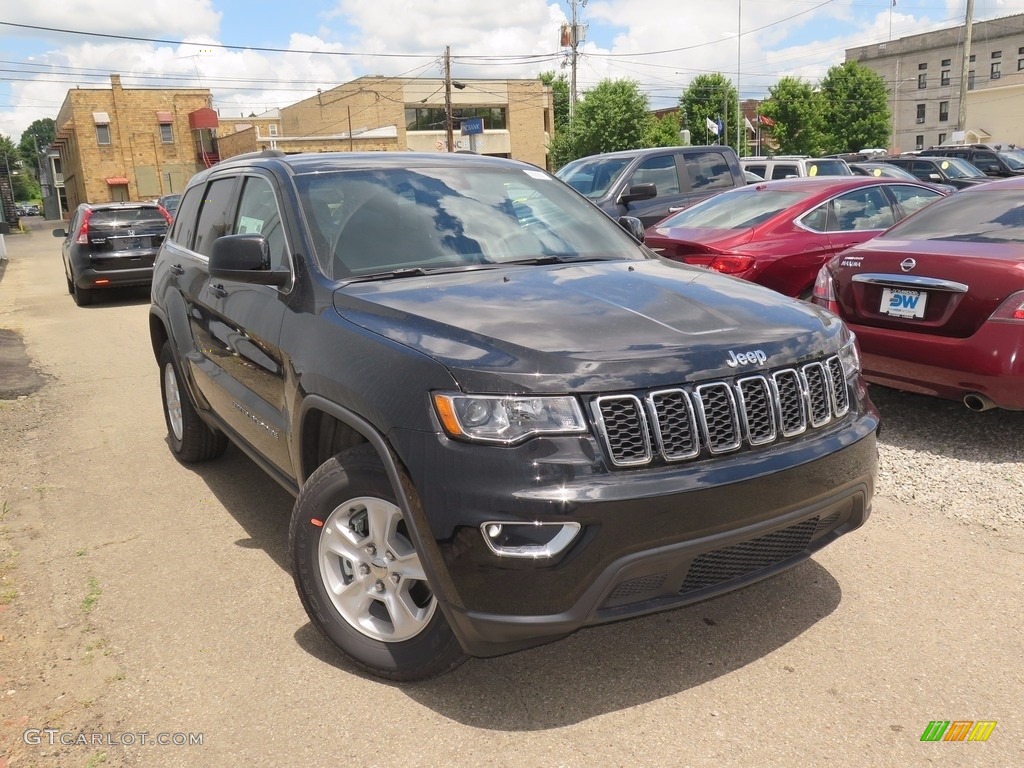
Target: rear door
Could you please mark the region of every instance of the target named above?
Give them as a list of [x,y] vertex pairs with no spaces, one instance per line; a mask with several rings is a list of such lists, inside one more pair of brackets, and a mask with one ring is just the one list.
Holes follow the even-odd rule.
[[736,160],[721,150],[713,147],[691,149],[677,154],[677,162],[680,166],[679,176],[688,182],[689,190],[685,196],[684,207],[688,207],[716,194],[740,186],[745,186],[746,182]]

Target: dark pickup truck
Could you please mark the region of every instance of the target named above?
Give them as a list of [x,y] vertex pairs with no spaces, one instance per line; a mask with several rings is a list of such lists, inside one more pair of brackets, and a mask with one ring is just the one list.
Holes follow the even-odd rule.
[[442,674],[470,655],[493,656],[560,638],[582,627],[684,605],[732,590],[791,567],[866,521],[876,474],[878,416],[864,389],[854,337],[833,314],[750,283],[661,259],[642,246],[640,222],[627,217],[617,225],[562,182],[534,166],[476,155],[391,153],[285,155],[273,152],[232,158],[196,175],[187,187],[155,267],[149,330],[159,366],[169,445],[182,462],[213,459],[232,441],[296,497],[289,542],[297,590],[311,620],[354,664],[379,676],[409,680]]

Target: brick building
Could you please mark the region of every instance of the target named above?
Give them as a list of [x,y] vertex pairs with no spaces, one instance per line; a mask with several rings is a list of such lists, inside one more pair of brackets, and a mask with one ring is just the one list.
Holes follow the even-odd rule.
[[[400,151],[447,152],[443,79],[406,79],[375,77],[362,77],[278,110],[279,126],[251,119],[252,125],[219,139],[220,155],[226,157],[272,147],[287,152],[327,151]],[[547,159],[547,144],[553,123],[551,90],[538,80],[469,80],[457,82],[451,93],[455,148],[521,160],[544,167]],[[459,130],[462,119],[482,117],[484,132],[476,136],[463,136]]]
[[219,160],[216,146],[217,114],[210,108],[211,96],[208,89],[124,89],[119,75],[112,73],[110,89],[77,88],[69,90],[57,117],[55,148],[59,151],[68,208],[72,211],[79,203],[149,199],[180,190],[195,172]]

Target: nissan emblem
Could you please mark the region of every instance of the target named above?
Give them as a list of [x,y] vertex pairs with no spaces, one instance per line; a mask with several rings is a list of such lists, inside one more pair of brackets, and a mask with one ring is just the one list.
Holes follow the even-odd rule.
[[907,272],[913,270],[916,266],[916,261],[912,258],[907,258],[900,263],[900,267],[902,271]]

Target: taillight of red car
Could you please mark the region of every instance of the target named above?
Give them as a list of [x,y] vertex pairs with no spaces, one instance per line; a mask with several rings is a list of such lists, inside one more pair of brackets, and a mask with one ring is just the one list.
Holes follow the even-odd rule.
[[751,269],[755,263],[754,257],[736,254],[721,254],[714,257],[707,266],[711,269],[725,274],[736,275],[741,274]]
[[1024,291],[1018,291],[1007,298],[992,315],[990,319],[1005,322],[1024,322]]
[[89,241],[88,237],[89,231],[89,222],[93,212],[90,210],[86,210],[83,214],[82,221],[77,232],[75,240],[76,244],[83,245],[87,245]]
[[812,302],[825,307],[834,313],[838,313],[839,309],[833,280],[826,266],[822,266],[818,271],[812,293]]

